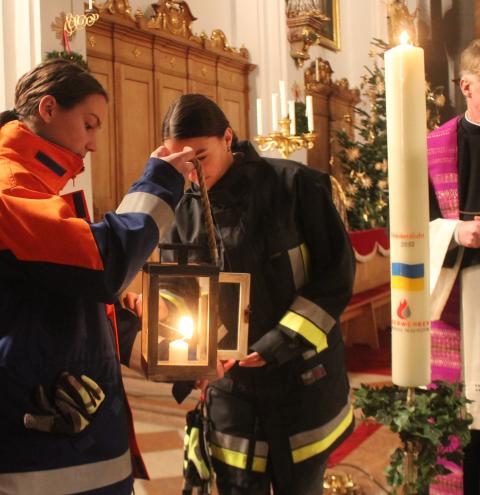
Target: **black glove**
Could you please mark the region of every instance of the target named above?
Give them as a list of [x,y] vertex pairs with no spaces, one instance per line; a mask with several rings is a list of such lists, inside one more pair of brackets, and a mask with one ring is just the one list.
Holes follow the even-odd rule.
[[52,433],[73,434],[83,431],[90,423],[92,418],[105,398],[104,393],[97,383],[83,374],[78,378],[66,372],[62,372],[55,385],[54,400],[52,405],[46,395],[43,386],[39,385],[35,391],[35,398],[41,414],[25,413],[24,418],[24,424],[26,428]]

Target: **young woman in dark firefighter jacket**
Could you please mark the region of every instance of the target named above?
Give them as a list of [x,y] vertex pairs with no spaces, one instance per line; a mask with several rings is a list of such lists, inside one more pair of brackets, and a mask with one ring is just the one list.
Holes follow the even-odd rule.
[[[222,271],[251,273],[249,355],[226,373],[225,377],[210,384],[206,392],[207,410],[211,426],[210,443],[220,494],[268,495],[272,486],[276,495],[316,495],[322,493],[322,480],[328,454],[351,433],[353,426],[352,408],[349,402],[349,387],[344,364],[344,349],[338,319],[350,298],[354,276],[354,259],[347,234],[332,202],[330,181],[327,175],[292,161],[260,158],[250,143],[237,141],[224,114],[214,102],[203,96],[191,94],[182,96],[170,107],[163,124],[163,142],[170,152],[177,152],[185,146],[191,147],[202,164],[209,193],[221,256]],[[193,173],[193,184],[176,207],[174,227],[164,241],[207,244],[199,190]]]
[[17,82],[14,110],[0,114],[0,405],[0,494],[52,495],[68,493],[130,495],[133,483],[132,469],[138,475],[146,474],[135,443],[120,373],[120,362],[128,364],[137,328],[133,325],[116,327],[113,303],[151,253],[173,218],[173,211],[183,192],[184,179],[182,175],[190,170],[193,153],[189,148],[170,155],[163,146],[154,152],[139,180],[133,184],[116,211],[107,213],[102,222],[90,223],[85,220],[81,195],[65,198],[58,194],[68,181],[84,170],[83,157],[96,149],[96,136],[106,116],[107,96],[103,88],[90,73],[64,60],[53,60],[40,64]]

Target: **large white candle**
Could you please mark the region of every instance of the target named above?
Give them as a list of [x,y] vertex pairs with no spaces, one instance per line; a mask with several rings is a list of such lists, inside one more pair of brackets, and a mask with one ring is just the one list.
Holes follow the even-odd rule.
[[289,112],[288,111],[290,122],[290,134],[295,136],[296,132],[295,111],[295,103],[293,100],[289,100],[288,104]]
[[256,102],[257,120],[257,135],[259,136],[263,135],[263,129],[262,122],[263,118],[262,111],[262,102],[261,98],[257,98]]
[[403,44],[385,52],[385,71],[389,184],[391,278],[392,296],[391,301],[392,323],[392,380],[396,385],[411,387],[426,385],[430,382],[429,264],[429,212],[427,162],[424,54],[422,49],[408,44]]
[[272,131],[274,132],[278,131],[278,94],[273,92],[272,97]]
[[285,81],[281,80],[279,82],[280,105],[280,118],[283,119],[287,117],[288,116],[287,109],[287,101],[286,88]]
[[93,6],[93,0],[89,0],[89,10],[92,10]]
[[172,341],[169,345],[169,363],[181,363],[185,364],[188,360],[188,343],[185,341],[180,339]]
[[311,132],[314,130],[314,125],[313,104],[313,100],[311,95],[307,95],[306,98],[306,113],[308,125],[308,131]]

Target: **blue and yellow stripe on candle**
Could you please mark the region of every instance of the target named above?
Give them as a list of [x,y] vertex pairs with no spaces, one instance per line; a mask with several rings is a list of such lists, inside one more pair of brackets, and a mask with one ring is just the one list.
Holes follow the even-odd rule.
[[397,289],[409,291],[423,291],[425,286],[424,281],[424,264],[410,264],[394,262],[392,265],[392,276],[391,285],[392,289]]

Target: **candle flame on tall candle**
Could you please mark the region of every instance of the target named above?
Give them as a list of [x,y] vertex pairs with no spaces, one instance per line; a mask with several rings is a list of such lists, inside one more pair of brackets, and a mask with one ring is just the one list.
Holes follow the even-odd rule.
[[405,45],[409,43],[410,39],[409,40],[409,35],[407,31],[403,31],[400,35],[399,37],[400,43],[401,45]]

